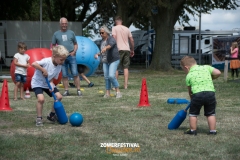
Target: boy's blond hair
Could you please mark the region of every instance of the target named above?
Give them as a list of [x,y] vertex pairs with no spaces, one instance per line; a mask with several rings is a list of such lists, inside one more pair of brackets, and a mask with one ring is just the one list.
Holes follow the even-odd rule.
[[69,56],[69,53],[67,49],[63,46],[61,45],[57,45],[59,46],[54,46],[52,50],[52,54],[55,56],[58,56],[65,57]]
[[191,56],[185,56],[181,59],[180,63],[181,67],[187,66],[190,67],[197,64],[196,60]]

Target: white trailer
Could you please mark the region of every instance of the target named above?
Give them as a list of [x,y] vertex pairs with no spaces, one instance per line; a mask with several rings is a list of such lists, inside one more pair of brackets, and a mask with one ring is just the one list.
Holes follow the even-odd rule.
[[[173,34],[172,43],[172,66],[177,68],[178,66],[179,68],[179,63],[181,58],[186,55],[190,55],[194,57],[198,60],[199,58],[199,30],[195,30],[195,27],[185,27],[185,29],[183,30],[174,30]],[[213,54],[213,49],[214,39],[216,39],[224,37],[228,37],[229,41],[228,44],[234,41],[230,38],[232,37],[236,37],[240,36],[240,30],[222,31],[216,31],[204,30],[206,31],[201,31],[201,47],[200,51],[201,55],[201,64],[209,64],[213,65],[216,61],[214,56],[212,56]],[[149,31],[151,32],[141,30],[137,30],[132,32],[135,44],[135,48],[136,54],[142,56],[141,58],[145,60],[144,58],[146,53],[151,54],[153,51],[155,38],[155,34],[153,30]],[[151,38],[150,42],[153,42],[149,44],[149,38]]]

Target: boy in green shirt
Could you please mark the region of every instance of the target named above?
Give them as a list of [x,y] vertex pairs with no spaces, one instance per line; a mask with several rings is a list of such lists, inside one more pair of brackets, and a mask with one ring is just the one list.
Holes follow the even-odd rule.
[[180,65],[187,75],[186,78],[186,85],[188,86],[188,90],[191,101],[190,107],[189,114],[190,129],[184,132],[185,134],[196,135],[197,135],[197,117],[199,114],[202,106],[204,106],[204,114],[207,118],[208,123],[209,127],[209,134],[214,135],[218,134],[217,133],[216,128],[216,119],[215,114],[216,104],[215,91],[214,87],[213,82],[212,80],[218,78],[221,74],[221,72],[217,69],[208,65],[197,65],[196,61],[193,57],[189,56],[186,56],[181,59]]

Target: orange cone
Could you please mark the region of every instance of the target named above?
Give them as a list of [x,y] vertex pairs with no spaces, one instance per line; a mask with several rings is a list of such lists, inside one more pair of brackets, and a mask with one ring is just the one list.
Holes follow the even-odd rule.
[[30,98],[31,96],[29,90],[29,88],[26,89],[25,98]]
[[9,100],[8,91],[8,87],[7,80],[4,80],[3,83],[1,96],[0,101],[0,111],[11,111],[12,109],[10,107]]
[[142,80],[142,86],[141,90],[140,99],[138,106],[139,107],[146,107],[150,106],[148,99],[148,94],[146,80],[144,77]]

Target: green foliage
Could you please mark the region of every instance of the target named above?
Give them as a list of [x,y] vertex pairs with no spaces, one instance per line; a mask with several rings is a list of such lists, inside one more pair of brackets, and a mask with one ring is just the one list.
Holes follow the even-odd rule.
[[[99,27],[103,25],[107,25],[109,29],[113,26],[114,22],[113,18],[117,15],[120,15],[123,19],[123,24],[128,27],[133,24],[138,28],[146,30],[149,25],[149,21],[151,21],[152,28],[156,30],[156,44],[161,44],[162,47],[155,47],[153,55],[153,59],[150,68],[156,70],[171,70],[171,57],[172,35],[174,26],[178,20],[182,25],[188,24],[189,19],[189,15],[198,16],[200,12],[203,13],[209,13],[215,9],[227,9],[225,10],[236,9],[238,6],[238,0],[183,0],[150,0],[146,1],[138,0],[42,0],[43,4],[43,20],[50,21],[58,21],[60,17],[65,17],[70,21],[78,21],[82,22],[82,27],[88,31],[91,30],[95,33],[99,33]],[[15,0],[11,1],[2,1],[0,7],[0,18],[3,20],[39,20],[40,15],[38,11],[40,10],[38,0]],[[86,32],[86,35],[88,35],[92,32]],[[199,6],[201,1],[201,7]]]
[[83,36],[85,37],[94,38],[94,34],[90,31],[92,30],[84,29],[83,30]]
[[[174,9],[181,7],[181,14],[177,16],[180,23],[185,23],[189,21],[188,14],[194,15],[199,14],[200,8],[200,0],[184,0],[171,1],[151,0],[147,1],[131,0],[112,0],[108,1],[104,0],[87,0],[89,1],[81,0],[42,0],[42,4],[43,20],[48,21],[58,21],[60,17],[66,17],[70,21],[79,21],[83,22],[83,28],[87,27],[93,29],[96,33],[100,25],[104,24],[110,27],[114,24],[113,19],[115,15],[120,15],[123,17],[123,21],[126,26],[129,26],[133,23],[137,28],[147,29],[148,25],[149,18],[155,15],[151,12],[154,8],[158,10],[167,9]],[[40,8],[40,0],[14,0],[12,1],[5,1],[1,3],[0,8],[0,18],[3,20],[39,20],[40,14],[39,12]],[[236,9],[237,5],[237,0],[221,0],[223,1],[213,0],[215,1],[201,0],[202,5],[201,12],[204,13],[208,13],[217,8],[229,10],[232,9]],[[185,4],[182,7],[181,4]]]
[[0,10],[0,19],[3,20],[25,20],[29,18],[30,17],[32,4],[38,0],[12,0],[10,1],[1,1]]

